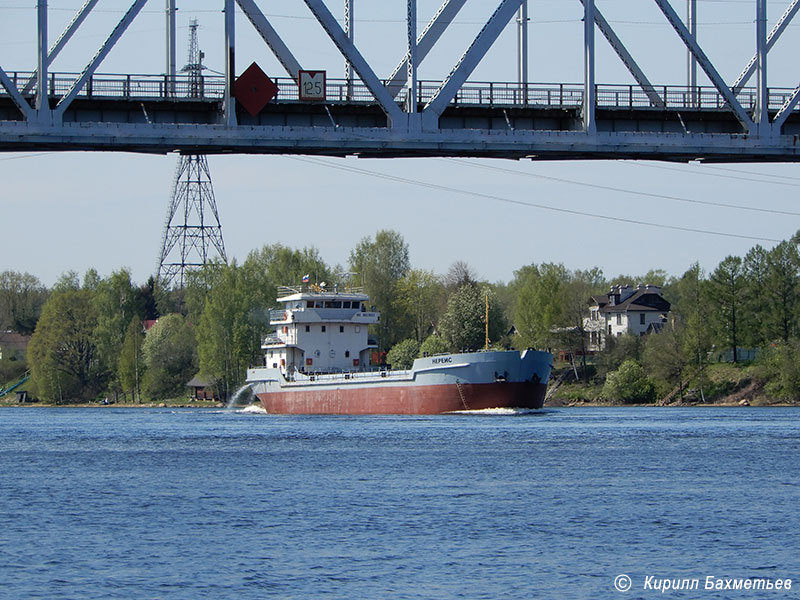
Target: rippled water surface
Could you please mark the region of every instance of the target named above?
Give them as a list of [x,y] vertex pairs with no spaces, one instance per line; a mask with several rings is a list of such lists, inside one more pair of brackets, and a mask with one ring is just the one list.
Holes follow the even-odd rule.
[[[291,417],[216,410],[19,408],[0,410],[0,597],[7,598],[614,598],[657,597],[660,593],[643,588],[646,576],[701,578],[700,590],[669,592],[673,598],[758,598],[753,592],[711,593],[702,591],[704,577],[794,578],[792,591],[771,591],[769,597],[800,597],[800,410],[795,408],[555,409],[523,414],[470,414],[427,417]],[[630,575],[634,588],[622,595],[612,587],[616,575]]]

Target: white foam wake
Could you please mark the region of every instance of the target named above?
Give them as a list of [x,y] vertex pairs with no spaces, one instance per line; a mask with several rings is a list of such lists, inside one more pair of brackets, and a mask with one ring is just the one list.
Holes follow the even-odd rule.
[[539,411],[533,409],[517,408],[499,407],[497,408],[492,408],[472,410],[453,411],[453,414],[463,414],[486,415],[501,415],[512,416],[538,413]]
[[237,409],[236,412],[240,413],[253,414],[268,414],[266,410],[262,406],[258,404],[251,404],[241,409]]

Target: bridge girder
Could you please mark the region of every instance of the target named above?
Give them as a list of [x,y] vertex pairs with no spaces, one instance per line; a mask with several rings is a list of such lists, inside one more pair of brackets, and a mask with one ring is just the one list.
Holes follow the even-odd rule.
[[[478,156],[554,158],[642,158],[671,160],[764,161],[800,159],[799,125],[795,113],[800,98],[800,85],[776,95],[766,88],[767,55],[800,8],[799,0],[792,0],[768,36],[766,30],[766,0],[753,0],[757,38],[756,53],[733,85],[727,84],[694,35],[694,23],[683,23],[670,0],[651,0],[674,29],[693,60],[702,68],[715,88],[703,103],[703,90],[690,85],[683,89],[684,103],[670,99],[668,87],[653,84],[634,55],[601,12],[597,0],[578,0],[585,16],[584,43],[585,82],[568,103],[553,107],[520,69],[519,82],[501,85],[506,92],[502,102],[466,99],[467,79],[516,15],[522,29],[532,0],[496,0],[496,9],[444,79],[434,84],[417,80],[416,69],[469,0],[445,0],[418,37],[415,23],[407,22],[409,37],[397,67],[384,81],[359,50],[352,20],[352,0],[345,0],[346,27],[341,26],[324,0],[299,0],[342,55],[348,70],[343,103],[327,94],[322,103],[310,104],[281,96],[255,119],[237,107],[233,86],[236,70],[234,5],[245,15],[290,77],[285,86],[296,85],[302,65],[255,0],[219,0],[225,7],[226,70],[219,92],[191,105],[180,93],[181,76],[174,73],[175,0],[166,0],[167,73],[158,96],[137,97],[130,86],[120,94],[97,93],[98,68],[149,0],[134,0],[90,61],[63,91],[55,88],[49,66],[83,24],[99,0],[86,0],[52,47],[47,47],[47,0],[38,0],[37,29],[39,44],[37,70],[22,76],[9,70],[8,59],[0,55],[0,151],[55,150],[112,150],[142,152],[264,153],[381,156]],[[630,86],[628,106],[609,105],[595,79],[595,26],[602,32],[637,84]],[[742,86],[754,73],[759,74],[754,102],[746,103],[749,91]],[[417,0],[407,0],[407,17],[414,20]],[[360,100],[354,96],[356,84],[363,88]],[[357,74],[361,82],[350,81],[350,69]],[[516,92],[511,103],[508,89]]]

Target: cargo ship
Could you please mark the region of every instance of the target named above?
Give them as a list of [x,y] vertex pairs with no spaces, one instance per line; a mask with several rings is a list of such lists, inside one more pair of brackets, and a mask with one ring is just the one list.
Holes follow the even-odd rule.
[[277,301],[283,308],[270,312],[270,323],[277,329],[263,340],[264,364],[247,370],[247,382],[267,413],[284,414],[431,414],[499,408],[542,409],[552,364],[552,354],[530,349],[522,351],[486,351],[433,355],[416,359],[410,369],[393,370],[386,365],[376,364],[377,342],[368,335],[368,326],[379,322],[380,314],[368,307],[369,298],[361,289],[349,288],[344,291],[321,284],[279,288]]

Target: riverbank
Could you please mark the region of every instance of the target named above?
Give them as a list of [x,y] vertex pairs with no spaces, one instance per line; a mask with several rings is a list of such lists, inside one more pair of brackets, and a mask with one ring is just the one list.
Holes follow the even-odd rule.
[[606,406],[610,407],[631,406],[653,406],[676,407],[709,406],[727,407],[768,406],[784,407],[789,406],[800,406],[800,398],[779,398],[770,393],[771,385],[756,365],[715,364],[707,366],[700,376],[685,377],[682,386],[676,386],[671,389],[660,389],[654,402],[624,402],[609,400],[602,396],[603,383],[599,381],[579,382],[567,377],[564,382],[552,389],[546,402],[547,406],[563,407],[570,406]]
[[87,408],[200,408],[222,408],[227,405],[221,401],[211,400],[194,400],[186,398],[178,398],[137,403],[131,402],[110,402],[106,403],[100,402],[66,403],[28,402],[21,403],[14,400],[13,394],[8,397],[0,399],[0,408],[5,407],[54,407]]

